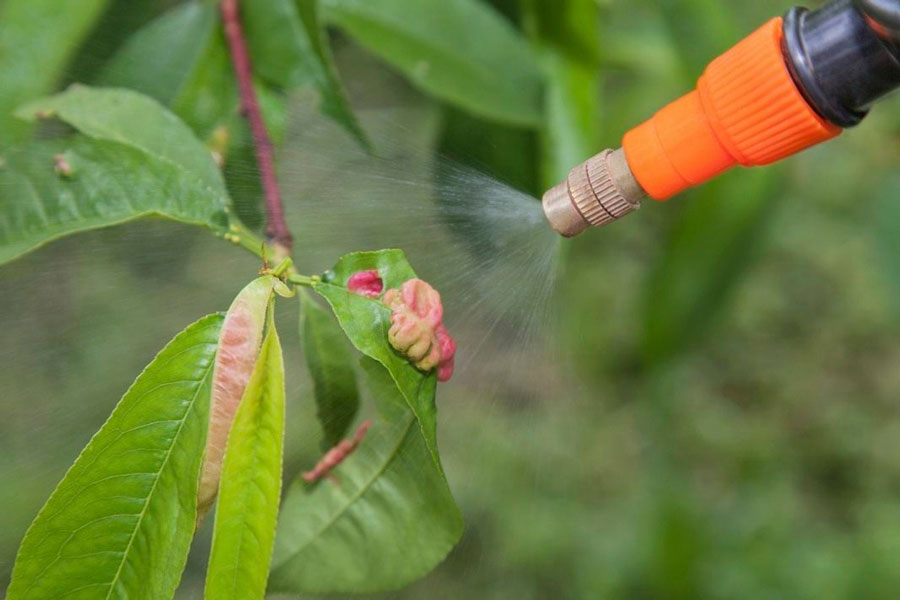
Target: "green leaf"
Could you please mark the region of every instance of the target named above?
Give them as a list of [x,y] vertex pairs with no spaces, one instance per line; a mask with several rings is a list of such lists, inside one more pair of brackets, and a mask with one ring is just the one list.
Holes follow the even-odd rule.
[[184,567],[194,529],[198,480],[206,433],[213,366],[222,317],[217,314],[205,317],[180,333],[163,349],[131,386],[106,422],[77,459],[28,530],[16,560],[7,596],[8,600],[60,598],[145,599],[159,600],[172,597]]
[[601,70],[598,65],[600,52],[598,29],[600,21],[599,7],[595,0],[560,0],[551,4],[529,0],[523,0],[528,35],[540,50],[546,85],[544,107],[542,179],[544,190],[564,179],[570,169],[598,151],[600,147],[600,112]]
[[[238,111],[238,92],[222,30],[217,3],[194,1],[176,6],[138,32],[107,65],[101,80],[103,84],[133,89],[149,95],[167,106],[180,117],[203,139],[208,140],[224,157],[224,175],[236,216],[250,228],[257,229],[264,221],[261,186],[258,177],[248,177],[248,172],[257,168],[252,138],[245,118]],[[285,128],[285,97],[258,78],[255,87],[262,114],[273,143],[280,144]],[[290,68],[280,65],[288,56],[256,56],[253,69],[264,72]],[[252,49],[256,37],[266,38],[272,33],[259,23],[249,30],[252,21],[244,22]],[[259,12],[258,2],[243,3],[245,20]],[[279,40],[291,34],[289,26],[276,19]]]
[[347,592],[370,592],[398,588],[424,575],[442,560],[462,535],[463,522],[443,474],[431,459],[429,446],[391,375],[377,362],[363,357],[362,365],[380,416],[360,446],[333,472],[340,483],[324,480],[311,486],[298,479],[291,487],[283,504],[269,586],[271,592],[318,593]]
[[264,597],[272,552],[280,497],[285,413],[284,368],[280,344],[270,308],[267,333],[252,375],[241,401],[228,437],[220,487],[205,593],[206,600],[260,599]]
[[194,175],[204,185],[224,198],[226,194],[222,176],[210,153],[183,122],[153,99],[132,90],[93,88],[76,84],[59,94],[29,103],[19,109],[16,114],[24,119],[56,117],[91,138],[119,143],[144,153],[148,158],[170,163],[173,167]]
[[359,400],[355,372],[352,366],[352,357],[342,331],[332,315],[321,307],[306,294],[300,292],[301,307],[300,328],[303,351],[307,365],[312,376],[318,417],[324,433],[322,445],[325,450],[336,445],[345,435],[359,408]]
[[[117,91],[96,91],[78,87],[53,99],[31,105],[30,111],[55,109],[61,117],[87,134],[57,140],[37,142],[23,148],[0,153],[0,263],[6,262],[61,236],[124,222],[145,216],[162,216],[187,223],[206,226],[221,234],[227,227],[227,194],[208,152],[176,118],[154,102],[131,92]],[[60,158],[67,166],[69,173],[54,173],[55,165]],[[89,112],[93,101],[96,112]]]
[[366,147],[369,143],[346,98],[335,71],[330,51],[318,18],[317,0],[255,0],[242,4],[242,11],[250,51],[256,73],[264,81],[282,89],[313,88],[320,94],[322,112],[341,124]]
[[535,55],[528,44],[509,22],[484,3],[476,0],[378,0],[322,0],[324,21],[338,26],[402,72],[416,85],[427,92],[472,112],[498,121],[530,126],[537,126],[541,120],[541,76]]
[[547,73],[547,94],[545,106],[545,125],[543,129],[543,181],[546,188],[565,179],[570,169],[597,152],[599,148],[600,82],[599,71],[593,66],[570,59],[561,53],[549,51],[544,54]]
[[12,119],[12,111],[23,102],[49,92],[57,82],[67,62],[102,14],[109,0],[80,0],[76,2],[61,2],[57,0],[4,0],[0,5],[0,102],[0,149],[23,140],[29,130],[26,124]]
[[106,86],[129,88],[148,95],[169,107],[203,138],[237,110],[237,91],[222,32],[218,11],[215,3],[194,1],[176,6],[153,21],[133,35],[104,68],[99,81]]
[[384,289],[399,288],[405,281],[417,277],[401,250],[383,250],[375,252],[358,252],[343,256],[327,276],[328,281],[316,283],[312,288],[327,300],[331,306],[342,328],[354,346],[362,353],[378,361],[388,370],[416,417],[436,466],[440,469],[436,438],[435,376],[433,372],[426,374],[418,370],[390,346],[387,335],[390,327],[390,311],[380,300],[368,298],[351,292],[346,287],[347,280],[355,271],[377,269],[384,283]]
[[642,344],[644,360],[651,365],[662,362],[701,338],[756,254],[763,240],[765,229],[775,211],[780,173],[771,167],[721,176],[692,192],[682,200],[685,208],[674,224],[647,283],[644,317],[645,329]]

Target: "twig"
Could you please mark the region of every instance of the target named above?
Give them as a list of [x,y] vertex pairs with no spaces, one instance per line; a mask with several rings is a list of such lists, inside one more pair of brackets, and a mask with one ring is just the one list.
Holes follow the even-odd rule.
[[292,236],[285,222],[283,205],[274,166],[273,146],[264,122],[253,86],[252,68],[246,41],[240,19],[238,0],[221,0],[220,8],[233,67],[239,88],[241,112],[248,121],[250,127],[264,195],[267,218],[266,233],[272,243],[284,251],[285,255],[289,254],[292,246]]

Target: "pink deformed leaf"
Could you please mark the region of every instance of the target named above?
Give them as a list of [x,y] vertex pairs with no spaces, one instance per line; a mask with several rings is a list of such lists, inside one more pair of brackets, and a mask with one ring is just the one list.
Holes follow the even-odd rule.
[[445,382],[449,380],[453,374],[455,361],[456,343],[442,323],[435,330],[436,337],[440,348],[440,360],[437,367],[437,377],[438,381]]
[[427,371],[435,367],[440,359],[440,348],[435,335],[433,326],[424,319],[420,318],[405,305],[400,304],[393,311],[388,336],[390,345],[408,357],[420,370]]
[[348,289],[352,292],[366,297],[375,298],[380,296],[383,290],[383,282],[377,270],[364,270],[353,273],[348,280],[347,285]]
[[213,376],[213,385],[208,433],[198,496],[198,523],[213,504],[217,493],[226,444],[232,422],[258,357],[262,341],[266,312],[277,281],[274,277],[267,276],[256,279],[246,286],[234,300],[226,316],[220,336]]
[[330,472],[344,461],[358,446],[362,441],[371,425],[371,421],[367,420],[362,423],[355,432],[353,439],[343,439],[336,445],[327,451],[323,456],[311,470],[302,473],[303,479],[309,483],[314,483],[323,477],[330,474]]
[[447,381],[453,373],[456,344],[442,323],[443,309],[440,294],[426,282],[418,278],[408,280],[399,289],[390,289],[384,294],[383,301],[391,310],[391,326],[388,333],[388,338],[392,347],[404,355],[420,370],[429,371],[437,367],[437,376],[440,381]]
[[384,301],[392,309],[400,303],[404,305],[420,318],[424,320],[433,327],[437,327],[441,323],[443,315],[443,309],[440,294],[429,284],[423,280],[417,278],[406,281],[399,290],[389,290],[385,294]]

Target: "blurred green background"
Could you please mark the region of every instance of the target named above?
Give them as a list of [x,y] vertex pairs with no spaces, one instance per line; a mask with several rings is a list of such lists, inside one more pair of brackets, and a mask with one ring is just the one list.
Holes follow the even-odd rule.
[[[858,128],[773,168],[735,171],[663,205],[649,201],[634,217],[563,244],[554,305],[540,318],[551,324],[536,341],[514,346],[515,322],[500,325],[476,361],[439,395],[441,449],[448,476],[468,524],[463,541],[431,575],[390,598],[889,599],[900,597],[900,210],[900,97],[879,104]],[[63,239],[0,270],[0,479],[0,587],[5,587],[18,542],[50,491],[134,377],[173,333],[203,313],[222,309],[258,267],[254,259],[203,232],[167,223],[137,224]],[[617,146],[623,133],[692,85],[706,62],[789,4],[772,0],[497,0],[488,3],[534,47],[546,76],[540,127],[501,124],[418,90],[338,27],[330,32],[338,69],[369,132],[386,118],[414,133],[416,151],[466,162],[536,197],[577,162],[607,146]],[[296,313],[280,314],[289,366],[288,475],[315,461],[318,445],[314,412],[295,337]],[[87,80],[124,37],[174,2],[117,0],[67,70],[65,80]],[[294,219],[302,221],[301,190],[309,141],[289,134],[281,150]],[[203,530],[178,597],[200,598],[205,561]],[[333,260],[332,248],[322,241],[317,251]],[[351,234],[335,232],[342,246]]]

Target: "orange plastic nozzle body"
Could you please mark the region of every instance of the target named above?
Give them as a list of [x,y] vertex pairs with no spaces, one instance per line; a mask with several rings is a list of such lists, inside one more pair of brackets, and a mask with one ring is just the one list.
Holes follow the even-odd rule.
[[841,129],[820,117],[805,100],[790,75],[781,47],[782,18],[774,18],[710,63],[699,80],[696,89],[661,109],[650,119],[626,133],[623,142],[626,159],[636,179],[651,198],[664,200],[691,186],[699,184],[737,164],[751,166],[768,164],[838,135]]

